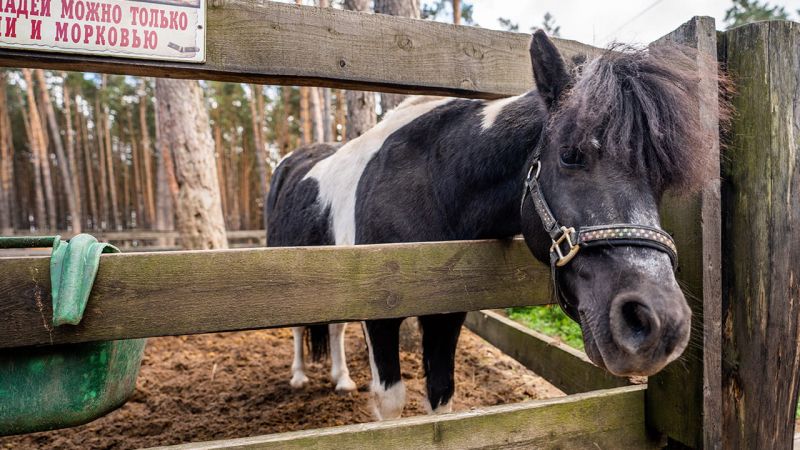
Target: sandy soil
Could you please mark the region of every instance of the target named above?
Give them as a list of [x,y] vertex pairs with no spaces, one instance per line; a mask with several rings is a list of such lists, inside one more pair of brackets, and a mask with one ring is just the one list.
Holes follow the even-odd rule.
[[[75,428],[0,439],[0,448],[19,449],[38,448],[124,449],[231,438],[366,422],[371,421],[368,388],[370,379],[368,358],[360,326],[350,324],[347,336],[347,355],[352,377],[359,387],[357,392],[347,395],[334,394],[326,365],[313,364],[308,373],[310,384],[297,392],[288,385],[292,350],[291,332],[286,329],[150,339],[136,391],[128,403],[116,411],[89,424]],[[555,397],[563,394],[539,377],[465,329],[460,340],[456,371],[457,385],[454,410],[461,411],[476,407],[512,403],[532,399]],[[424,381],[419,353],[402,351],[402,365],[408,396],[404,416],[424,414]]]

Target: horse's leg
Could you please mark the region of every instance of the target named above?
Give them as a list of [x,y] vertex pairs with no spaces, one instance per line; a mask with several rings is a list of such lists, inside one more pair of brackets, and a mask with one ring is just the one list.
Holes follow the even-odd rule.
[[289,384],[294,388],[301,388],[309,381],[304,372],[304,350],[303,341],[304,327],[292,327],[294,348],[294,353],[293,362],[291,367],[292,373],[292,377]]
[[399,351],[399,329],[403,319],[386,319],[382,320],[364,321],[364,332],[368,347],[372,378],[371,389],[373,400],[373,410],[377,420],[393,419],[401,416],[405,403],[405,388],[401,378]]
[[338,392],[348,392],[356,390],[356,385],[351,378],[346,360],[344,339],[345,337],[346,323],[329,324],[330,339],[331,371],[331,378],[336,384],[335,390]]
[[428,406],[430,413],[446,413],[452,410],[452,399],[455,387],[454,377],[455,354],[458,338],[467,313],[455,313],[418,317],[422,331],[423,365],[425,370]]

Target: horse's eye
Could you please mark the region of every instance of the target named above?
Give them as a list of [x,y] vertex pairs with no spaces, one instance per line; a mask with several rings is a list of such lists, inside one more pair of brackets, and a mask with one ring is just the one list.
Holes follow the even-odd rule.
[[575,148],[564,149],[560,154],[560,162],[563,167],[569,169],[580,169],[585,168],[585,162],[582,153],[579,149]]

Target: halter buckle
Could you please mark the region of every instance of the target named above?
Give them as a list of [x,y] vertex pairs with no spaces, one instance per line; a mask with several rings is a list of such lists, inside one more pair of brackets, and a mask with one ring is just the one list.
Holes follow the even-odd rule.
[[[555,264],[559,267],[563,267],[567,264],[576,256],[580,249],[579,245],[572,242],[572,237],[575,233],[575,229],[572,227],[561,226],[561,236],[557,239],[552,239],[552,244],[550,250],[551,253],[555,253],[558,257]],[[565,242],[565,240],[569,249],[565,256],[560,245]]]

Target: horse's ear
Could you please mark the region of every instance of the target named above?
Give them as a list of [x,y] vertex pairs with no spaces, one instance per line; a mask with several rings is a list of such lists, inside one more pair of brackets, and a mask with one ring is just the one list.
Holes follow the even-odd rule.
[[559,52],[553,43],[542,30],[537,30],[533,35],[530,47],[530,53],[533,71],[537,89],[549,108],[553,107],[570,83],[570,77],[563,60]]

